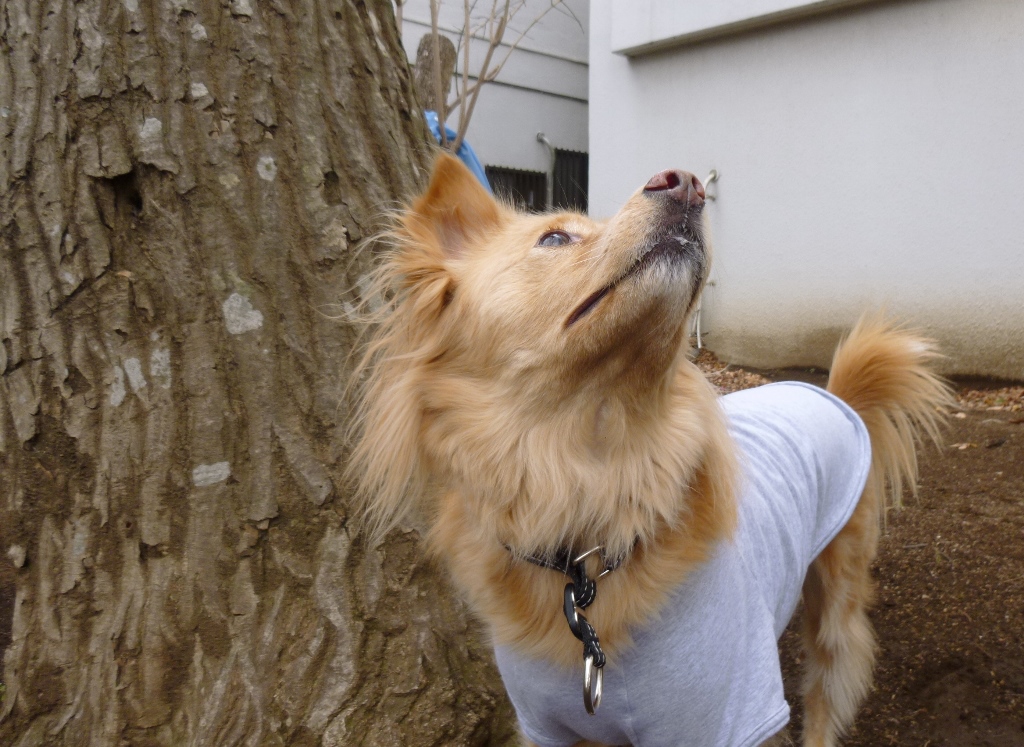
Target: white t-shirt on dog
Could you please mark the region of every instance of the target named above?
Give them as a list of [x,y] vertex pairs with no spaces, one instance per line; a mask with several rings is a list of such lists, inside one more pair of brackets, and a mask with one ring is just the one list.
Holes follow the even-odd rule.
[[871,457],[869,437],[862,421],[850,407],[823,389],[800,383],[777,383],[728,395],[720,398],[740,455],[744,482],[740,490],[739,527],[734,541],[723,543],[709,561],[685,579],[658,618],[634,632],[634,646],[607,660],[602,702],[595,716],[586,714],[582,700],[582,646],[580,667],[567,671],[499,645],[496,649],[498,665],[526,736],[542,747],[569,747],[584,738],[610,745],[630,744],[636,747],[755,747],[780,731],[789,720],[789,706],[785,703],[776,642],[796,609],[807,567],[848,520],[865,485]]

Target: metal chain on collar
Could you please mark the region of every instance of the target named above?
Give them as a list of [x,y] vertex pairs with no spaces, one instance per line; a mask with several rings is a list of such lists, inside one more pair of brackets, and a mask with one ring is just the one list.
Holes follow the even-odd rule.
[[[601,702],[603,690],[603,668],[607,662],[595,629],[579,610],[589,607],[596,598],[596,580],[618,568],[626,557],[627,552],[613,559],[605,558],[603,546],[597,546],[575,557],[568,549],[562,548],[553,557],[525,555],[527,561],[539,566],[564,573],[572,580],[565,587],[563,597],[563,611],[571,632],[583,643],[584,671],[584,705],[588,714],[594,715]],[[584,563],[587,558],[596,553],[600,553],[605,567],[596,579],[590,579],[587,575]]]

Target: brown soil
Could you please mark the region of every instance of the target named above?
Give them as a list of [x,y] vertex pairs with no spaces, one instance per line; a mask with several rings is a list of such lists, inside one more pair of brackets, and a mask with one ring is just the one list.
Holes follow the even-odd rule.
[[[920,487],[917,497],[907,496],[903,510],[891,512],[876,565],[878,599],[872,618],[880,641],[874,689],[860,712],[854,732],[843,742],[846,747],[909,745],[917,747],[1024,747],[1024,409],[1024,388],[974,381],[957,387],[961,411],[953,413],[941,447],[922,450]],[[825,374],[818,372],[751,372],[726,368],[705,353],[698,361],[722,389],[746,388],[770,380],[798,378],[824,386]],[[793,625],[781,641],[788,699],[794,706],[794,734],[799,734],[799,639]]]

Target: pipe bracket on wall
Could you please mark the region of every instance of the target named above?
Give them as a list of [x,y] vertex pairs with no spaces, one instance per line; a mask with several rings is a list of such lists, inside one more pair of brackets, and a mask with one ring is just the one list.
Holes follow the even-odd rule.
[[[704,186],[706,190],[709,187],[711,183],[718,181],[720,178],[720,172],[716,169],[712,169],[704,181]],[[711,194],[706,194],[706,199],[712,201],[716,199],[715,195]]]
[[546,179],[546,204],[545,209],[550,210],[553,208],[554,189],[554,177],[556,158],[556,149],[543,132],[538,132],[535,139],[547,148],[549,156],[549,161]]

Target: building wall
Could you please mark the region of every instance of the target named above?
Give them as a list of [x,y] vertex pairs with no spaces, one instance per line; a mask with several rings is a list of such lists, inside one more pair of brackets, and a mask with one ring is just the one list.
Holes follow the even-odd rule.
[[730,361],[754,366],[827,365],[835,339],[863,310],[885,307],[889,314],[922,327],[941,342],[948,372],[1024,379],[1024,5],[1020,0],[883,0],[631,57],[613,53],[612,0],[593,0],[591,13],[590,94],[590,211],[597,216],[610,214],[653,173],[668,167],[683,167],[703,178],[712,167],[722,172],[707,211],[715,236],[714,284],[704,300],[708,346]]
[[[535,137],[543,131],[555,147],[584,152],[588,151],[588,49],[589,5],[587,0],[566,0],[563,7],[548,12],[512,54],[498,78],[483,88],[471,119],[467,137],[481,161],[488,165],[547,172],[549,164],[548,150]],[[415,62],[416,50],[421,37],[430,30],[429,0],[407,0],[403,13],[403,42],[411,62]],[[449,0],[440,5],[439,28],[458,45],[464,21],[462,3]],[[549,4],[551,0],[528,0],[526,7],[518,13],[505,37],[509,44]],[[475,37],[471,45],[470,74],[479,72],[487,47],[486,41]],[[506,44],[495,54],[494,59],[500,59],[508,49]],[[456,75],[461,73],[463,62],[460,54]],[[490,9],[491,3],[478,3],[476,7]],[[450,126],[456,129],[458,118],[456,113]]]

